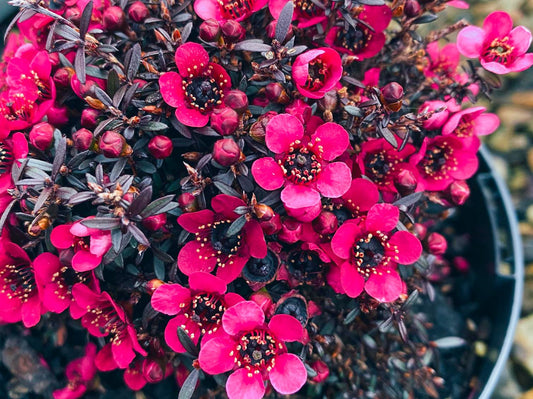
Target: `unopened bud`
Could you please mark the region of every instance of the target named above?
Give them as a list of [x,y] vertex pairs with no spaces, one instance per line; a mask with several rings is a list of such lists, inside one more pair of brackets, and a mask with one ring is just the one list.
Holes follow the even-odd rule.
[[416,188],[418,183],[415,174],[411,170],[407,169],[402,169],[394,178],[394,184],[399,193],[403,196],[406,196],[413,193]]
[[275,213],[270,206],[269,206],[265,204],[259,203],[253,206],[253,208],[255,216],[261,221],[268,221],[274,217]]
[[311,117],[313,112],[311,107],[301,99],[295,99],[291,104],[286,107],[285,112],[286,112],[298,118],[302,124],[306,124]]
[[281,104],[288,104],[290,99],[283,85],[278,82],[273,82],[268,84],[265,88],[265,94],[268,100],[274,103]]
[[146,5],[141,1],[136,1],[129,7],[128,12],[128,14],[131,19],[135,22],[140,23],[144,21],[148,16],[149,15],[149,11]]
[[148,150],[152,156],[153,156],[157,159],[163,159],[168,157],[171,155],[173,148],[173,143],[167,136],[157,135],[151,139],[148,145]]
[[162,381],[165,376],[165,371],[157,361],[147,358],[143,361],[142,370],[143,377],[144,377],[148,383],[156,383]]
[[316,383],[320,383],[324,381],[328,378],[329,374],[329,369],[326,363],[321,360],[316,360],[310,364],[310,367],[316,372],[316,376],[312,378],[311,377],[311,382]]
[[242,27],[240,23],[234,20],[227,20],[222,24],[221,28],[222,34],[225,40],[229,42],[236,42],[243,38],[246,32],[244,28]]
[[441,255],[445,253],[447,248],[447,242],[445,238],[445,237],[438,233],[434,232],[429,235],[427,240],[428,248],[429,252],[430,252],[434,255]]
[[125,25],[126,19],[125,14],[122,8],[117,6],[112,6],[104,10],[103,14],[102,23],[104,27],[107,31],[117,31],[122,29]]
[[53,126],[46,122],[42,122],[33,126],[29,134],[29,139],[32,145],[39,149],[39,150],[44,151],[50,147],[52,143],[53,139],[54,131],[55,130]]
[[338,224],[337,216],[333,213],[328,211],[322,211],[318,217],[312,221],[312,225],[314,230],[318,233],[322,235],[326,235],[333,234],[337,230]]
[[415,235],[420,239],[418,240],[424,240],[427,234],[427,227],[422,224],[418,223],[415,223],[414,226],[414,231]]
[[383,98],[385,107],[391,111],[395,112],[399,110],[401,107],[404,90],[400,84],[396,82],[391,82],[384,86],[381,90],[382,98]]
[[470,196],[470,189],[466,181],[462,180],[457,180],[452,183],[448,188],[449,194],[452,200],[455,205],[463,205]]
[[100,138],[99,143],[99,147],[104,156],[111,158],[115,158],[120,157],[124,148],[125,144],[125,140],[123,136],[113,131],[106,131]]
[[264,290],[260,290],[250,295],[250,300],[255,302],[255,303],[259,305],[265,314],[266,315],[271,315],[273,312],[273,301],[271,297],[268,292],[269,291]]
[[211,127],[220,134],[224,136],[233,134],[239,126],[239,116],[236,111],[228,107],[216,109],[211,113]]
[[71,79],[74,74],[75,73],[73,69],[69,67],[63,67],[59,69],[54,73],[53,77],[54,83],[58,86],[65,87],[69,87],[70,85]]
[[282,227],[280,232],[278,232],[278,238],[282,241],[290,244],[299,241],[303,230],[303,226],[301,222],[289,217],[290,218],[285,218],[282,222]]
[[207,42],[216,42],[219,38],[221,33],[221,29],[220,25],[218,21],[214,19],[208,19],[203,22],[200,26],[199,31],[199,35],[201,39]]
[[97,110],[91,108],[87,108],[82,111],[81,118],[81,126],[88,129],[93,129],[97,126],[98,122],[98,117],[100,116],[101,112]]
[[419,2],[416,0],[407,0],[404,7],[404,12],[407,17],[412,18],[416,17],[420,14],[421,8]]
[[154,279],[147,281],[144,286],[145,289],[147,293],[151,295],[152,294],[154,293],[156,289],[165,284],[162,280],[157,279]]
[[265,141],[266,129],[267,125],[273,117],[277,115],[277,112],[270,111],[260,116],[259,116],[258,120],[251,126],[249,134],[255,141],[261,142],[261,143]]
[[235,164],[240,161],[241,155],[241,150],[238,144],[231,138],[222,139],[215,142],[212,155],[215,161],[222,166],[228,167]]
[[181,210],[185,212],[192,212],[196,211],[198,206],[197,205],[196,197],[193,194],[186,192],[178,196],[178,203]]
[[74,143],[74,147],[79,151],[84,151],[88,149],[89,149],[93,139],[93,133],[87,129],[83,128],[73,133],[72,138]]
[[63,126],[68,123],[69,119],[69,111],[67,107],[62,105],[52,105],[48,110],[46,114],[48,122],[53,125],[57,127]]
[[280,215],[276,213],[273,217],[268,220],[261,220],[259,221],[262,229],[266,236],[267,235],[271,235],[277,233],[281,228],[282,227]]
[[151,231],[157,231],[161,229],[165,226],[167,219],[166,214],[164,213],[160,213],[162,214],[153,215],[146,218],[142,221],[142,225],[147,229]]
[[246,94],[240,90],[231,90],[224,96],[224,104],[228,107],[234,110],[240,114],[244,113],[248,108],[249,103]]

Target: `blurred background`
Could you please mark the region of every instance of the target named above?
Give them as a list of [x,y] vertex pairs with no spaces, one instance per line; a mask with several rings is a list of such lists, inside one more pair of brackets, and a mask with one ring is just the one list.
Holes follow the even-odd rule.
[[[524,247],[526,276],[523,307],[516,333],[513,351],[493,399],[533,399],[533,68],[516,76],[506,76],[501,90],[493,97],[492,102],[486,101],[480,103],[499,115],[502,124],[497,132],[486,138],[485,142],[492,152],[494,165],[509,187],[517,212]],[[470,10],[456,10],[449,8],[443,18],[455,21],[459,18],[463,17],[480,25],[487,14],[498,9],[506,11],[512,16],[516,25],[524,25],[533,31],[533,0],[470,0]],[[8,17],[14,9],[7,5],[7,0],[0,0],[0,25],[6,25]],[[0,32],[3,37],[3,28]]]

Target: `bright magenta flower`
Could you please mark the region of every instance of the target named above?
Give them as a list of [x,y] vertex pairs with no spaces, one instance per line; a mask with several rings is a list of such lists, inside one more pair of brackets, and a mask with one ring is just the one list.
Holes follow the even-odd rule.
[[[327,20],[326,10],[327,8],[327,1],[293,1],[294,5],[293,18],[294,21],[298,21],[298,28],[305,28],[317,25]],[[286,4],[288,0],[269,0],[268,3],[269,10],[275,20],[277,20],[283,8]],[[316,5],[318,4],[323,4],[323,7]]]
[[347,30],[343,27],[337,26],[332,27],[326,34],[325,42],[334,49],[341,53],[348,54],[356,57],[360,60],[366,59],[374,56],[378,54],[384,46],[386,38],[383,32],[389,24],[392,18],[392,11],[387,5],[377,6],[371,6],[363,5],[359,13],[356,18],[365,23],[357,23],[356,28],[349,26]]
[[451,116],[442,129],[442,136],[453,135],[460,137],[466,147],[478,148],[480,145],[480,141],[478,137],[491,134],[498,128],[500,121],[497,115],[492,113],[486,113],[486,107],[472,107],[456,113]]
[[50,238],[53,245],[58,249],[71,251],[71,261],[73,269],[79,272],[84,272],[92,270],[99,266],[103,257],[112,246],[110,231],[85,227],[80,221],[73,224],[67,224],[58,226],[53,229]]
[[261,399],[265,393],[264,381],[269,380],[275,390],[282,395],[295,393],[301,388],[307,379],[307,373],[305,367],[299,357],[288,352],[284,342],[293,341],[301,341],[304,337],[304,329],[298,320],[290,315],[282,314],[274,315],[268,324],[265,323],[265,314],[259,305],[252,301],[243,301],[227,309],[222,318],[224,333],[208,341],[202,345],[199,356],[200,367],[209,374],[218,374],[233,370],[226,383],[226,389],[229,399]]
[[229,283],[239,276],[245,264],[251,256],[258,258],[266,257],[267,249],[265,239],[259,223],[255,218],[248,220],[240,232],[228,237],[226,234],[232,223],[240,216],[233,211],[237,208],[246,206],[245,202],[238,198],[223,194],[219,194],[212,199],[211,206],[214,212],[207,209],[196,212],[182,214],[178,219],[178,223],[186,230],[195,235],[195,239],[187,243],[180,251],[178,255],[178,268],[185,274],[189,276],[196,272],[212,272],[217,266],[216,275]]
[[342,126],[334,123],[326,123],[318,127],[313,135],[304,135],[304,127],[297,117],[287,114],[274,116],[267,126],[265,139],[267,147],[276,154],[276,158],[266,157],[256,160],[252,166],[252,173],[257,183],[266,190],[274,190],[285,187],[281,193],[281,199],[288,208],[295,209],[314,207],[319,204],[321,196],[332,198],[338,198],[348,190],[352,179],[350,168],[343,162],[330,162],[342,154],[348,148],[349,142],[348,134]]
[[99,352],[96,357],[95,362],[97,368],[102,371],[108,371],[117,368],[123,369],[128,367],[135,357],[135,352],[144,356],[148,355],[138,342],[135,328],[131,325],[123,308],[116,303],[107,292],[95,292],[84,284],[78,283],[73,286],[72,293],[79,306],[86,312],[81,317],[81,324],[88,330],[90,334],[96,337],[102,337],[111,336],[111,342],[106,344]]
[[478,165],[478,159],[476,153],[478,146],[474,143],[467,144],[461,139],[453,135],[448,135],[431,138],[426,137],[419,152],[411,156],[409,162],[413,165],[415,165],[418,172],[418,184],[417,191],[425,190],[430,191],[440,191],[445,189],[453,182],[457,180],[464,180],[473,176],[477,169]]
[[199,17],[204,20],[214,19],[220,22],[228,20],[242,21],[249,18],[252,14],[265,6],[268,0],[239,0],[235,1],[231,0],[196,0],[194,3],[194,10]]
[[208,123],[211,112],[216,108],[223,106],[224,95],[231,87],[231,80],[228,74],[221,65],[209,61],[209,54],[200,44],[189,42],[178,47],[175,56],[175,60],[179,73],[173,72],[164,73],[159,80],[161,94],[165,102],[172,107],[176,108],[175,114],[178,120],[186,126],[197,127],[203,127]]
[[68,381],[67,386],[61,389],[55,390],[53,393],[53,399],[77,399],[83,396],[92,382],[96,374],[95,358],[97,349],[95,343],[88,343],[85,349],[85,355],[70,362],[66,367],[65,373]]
[[501,11],[497,11],[488,15],[483,24],[483,28],[472,26],[468,26],[460,31],[457,38],[457,48],[463,55],[469,58],[479,58],[481,65],[486,69],[497,74],[506,74],[512,72],[518,72],[529,68],[533,63],[533,53],[526,53],[530,46],[532,40],[532,36],[530,30],[523,26],[519,26],[513,29],[513,21],[508,13]]
[[330,48],[324,47],[309,50],[298,56],[294,62],[292,68],[292,77],[299,91],[303,96],[315,99],[324,97],[325,93],[331,90],[336,86],[343,74],[343,70],[341,58],[337,51]]
[[426,47],[426,51],[429,63],[424,69],[424,73],[427,77],[431,78],[437,75],[441,75],[451,78],[456,74],[460,59],[460,55],[456,43],[450,43],[440,48],[437,41],[429,43]]
[[419,240],[412,234],[406,231],[394,231],[399,220],[399,209],[391,204],[378,203],[370,208],[363,223],[353,220],[346,221],[336,232],[331,242],[331,250],[343,261],[340,266],[340,278],[342,287],[347,295],[351,297],[358,297],[364,289],[371,296],[381,302],[390,302],[396,300],[404,290],[404,284],[396,269],[397,264],[410,264],[418,260],[422,252],[422,246]]
[[169,321],[165,329],[165,341],[175,352],[182,353],[186,352],[178,337],[177,332],[178,327],[183,328],[196,345],[202,335],[209,339],[221,326],[223,313],[225,309],[244,299],[237,294],[233,293],[226,293],[227,286],[224,280],[205,272],[196,272],[189,276],[189,289],[178,284],[162,284],[153,294],[151,300],[152,305],[155,310],[168,315],[177,316]]
[[41,314],[45,313],[46,309],[42,306],[39,294],[39,286],[36,280],[34,270],[41,267],[43,259],[46,255],[41,254],[32,262],[25,251],[18,245],[3,239],[0,242],[0,304],[0,323],[14,323],[22,320],[25,327],[34,327],[40,320]]

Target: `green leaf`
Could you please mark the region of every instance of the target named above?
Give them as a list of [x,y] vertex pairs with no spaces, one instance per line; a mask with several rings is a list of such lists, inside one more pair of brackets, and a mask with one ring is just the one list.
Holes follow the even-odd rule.
[[101,230],[112,230],[116,228],[120,227],[121,223],[119,219],[117,218],[95,217],[96,218],[87,219],[80,221],[84,226]]
[[237,235],[242,229],[246,223],[247,219],[246,220],[246,215],[241,215],[241,216],[232,222],[226,233],[226,237],[231,237]]
[[200,369],[193,369],[183,384],[179,392],[178,399],[190,399],[193,395],[196,389],[197,384],[199,377]]
[[151,122],[141,123],[139,124],[139,128],[145,131],[152,132],[160,132],[168,129],[170,127],[164,123],[160,122],[150,121]]

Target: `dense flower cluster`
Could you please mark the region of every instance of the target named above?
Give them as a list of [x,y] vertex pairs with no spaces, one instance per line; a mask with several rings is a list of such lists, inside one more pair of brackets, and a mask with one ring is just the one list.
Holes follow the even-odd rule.
[[[0,69],[0,324],[21,322],[27,328],[48,322],[86,330],[85,355],[69,358],[65,386],[54,391],[54,399],[74,399],[99,388],[96,373],[120,369],[126,385],[134,391],[172,376],[188,399],[197,389],[203,394],[225,391],[229,399],[259,399],[273,391],[283,395],[295,394],[306,384],[332,384],[357,398],[376,383],[342,368],[342,347],[363,345],[349,325],[355,319],[375,326],[359,332],[369,338],[385,313],[404,336],[404,321],[399,312],[413,291],[424,291],[441,267],[467,262],[446,257],[447,242],[429,215],[433,209],[462,205],[470,195],[467,180],[477,172],[480,138],[498,129],[499,117],[472,103],[495,88],[479,68],[461,68],[461,55],[479,60],[481,67],[497,74],[520,71],[532,66],[531,33],[503,12],[489,14],[482,28],[460,23],[422,38],[415,30],[447,5],[466,9],[466,2],[440,0],[374,1],[200,0],[176,2],[93,0],[13,1],[21,10],[6,43]],[[456,42],[439,42],[461,28]],[[414,398],[419,380],[407,384]],[[390,397],[382,386],[371,395]]]

